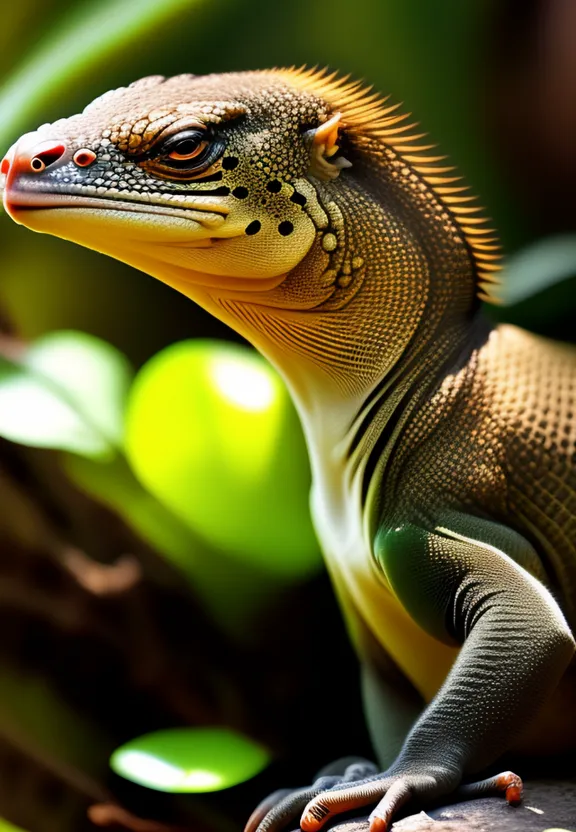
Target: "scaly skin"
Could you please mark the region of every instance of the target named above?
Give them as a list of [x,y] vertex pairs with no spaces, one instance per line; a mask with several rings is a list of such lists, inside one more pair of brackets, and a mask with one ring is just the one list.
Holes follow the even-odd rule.
[[247,828],[265,832],[299,821],[306,832],[315,832],[335,813],[372,805],[371,832],[387,829],[396,811],[413,796],[425,801],[459,790],[464,797],[501,790],[512,804],[521,798],[521,780],[510,772],[476,782],[471,776],[514,747],[544,752],[575,747],[573,653],[576,616],[576,431],[573,413],[576,376],[576,352],[507,326],[490,328],[477,302],[496,295],[497,247],[469,195],[395,110],[359,85],[314,72],[281,70],[201,77],[149,78],[100,98],[80,114],[25,135],[3,161],[5,207],[14,219],[33,229],[65,237],[128,262],[180,290],[250,339],[280,370],[292,392],[305,429],[313,470],[312,509],[327,563],[363,665],[368,716],[381,768],[348,760],[324,773],[310,788],[275,793],[256,810]]

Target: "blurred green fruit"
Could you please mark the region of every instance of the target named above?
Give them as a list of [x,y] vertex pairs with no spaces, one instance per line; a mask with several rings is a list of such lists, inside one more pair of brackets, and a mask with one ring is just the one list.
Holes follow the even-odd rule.
[[308,458],[299,421],[284,384],[268,364],[250,348],[213,341],[196,340],[178,343],[159,353],[139,372],[129,398],[125,440],[128,459],[143,484],[189,526],[215,547],[270,572],[287,577],[299,577],[318,567],[320,556],[309,513],[310,476]]
[[183,728],[154,732],[135,739],[122,746],[113,753],[110,763],[114,771],[125,778],[144,786],[164,792],[212,792],[232,787],[257,775],[269,764],[270,756],[266,749],[249,739],[228,729],[218,728]]

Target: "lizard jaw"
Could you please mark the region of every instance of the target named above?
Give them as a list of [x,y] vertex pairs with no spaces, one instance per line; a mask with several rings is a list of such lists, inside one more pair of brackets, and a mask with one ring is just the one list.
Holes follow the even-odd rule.
[[220,274],[210,268],[210,264],[199,263],[196,269],[192,250],[205,250],[242,236],[236,229],[224,227],[227,209],[219,206],[220,213],[190,208],[177,208],[134,201],[42,192],[16,192],[7,188],[4,192],[4,206],[14,221],[33,230],[76,242],[86,247],[109,255],[159,279],[195,300],[197,292],[262,292],[276,287],[285,278],[285,273],[272,276],[258,277]]
[[107,224],[107,233],[126,236],[134,241],[141,240],[151,244],[156,238],[160,242],[190,246],[210,244],[211,235],[223,227],[228,211],[224,206],[215,205],[213,200],[207,205],[184,207],[158,205],[136,200],[92,197],[88,195],[33,191],[5,188],[4,193],[4,208],[14,221],[33,230],[68,237],[79,220],[97,218],[97,225]]
[[138,193],[134,199],[123,194],[102,197],[84,193],[63,193],[9,177],[4,193],[4,204],[9,215],[18,223],[38,232],[51,234],[114,257],[174,286],[187,295],[192,296],[194,287],[216,291],[249,293],[266,291],[278,285],[310,247],[314,239],[315,230],[311,222],[306,228],[301,251],[295,259],[292,247],[277,244],[276,258],[270,258],[270,247],[265,235],[255,240],[246,235],[245,222],[233,216],[224,202],[210,197],[188,197],[186,205],[145,202]]

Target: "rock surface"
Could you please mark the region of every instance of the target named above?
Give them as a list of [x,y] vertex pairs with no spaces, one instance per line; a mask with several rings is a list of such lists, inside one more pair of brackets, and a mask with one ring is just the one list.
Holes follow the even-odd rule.
[[[391,832],[547,832],[576,832],[576,782],[540,780],[525,784],[524,800],[520,807],[509,807],[504,800],[497,797],[484,798],[455,804],[414,814],[397,821],[393,824]],[[333,826],[340,832],[368,832],[367,817],[344,821]]]

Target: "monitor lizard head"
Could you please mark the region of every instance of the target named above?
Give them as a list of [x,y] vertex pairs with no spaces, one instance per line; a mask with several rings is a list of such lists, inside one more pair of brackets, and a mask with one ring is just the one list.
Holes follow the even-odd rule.
[[151,77],[99,97],[80,114],[49,124],[23,136],[9,151],[3,164],[7,177],[4,193],[5,207],[14,220],[38,231],[55,234],[122,259],[168,280],[202,283],[259,289],[292,270],[310,250],[316,230],[308,202],[316,199],[307,177],[333,178],[347,163],[337,147],[338,119],[334,123],[329,105],[316,95],[303,93],[290,85],[287,74],[276,72],[249,72],[226,75]]
[[314,70],[287,69],[197,76],[149,77],[99,97],[81,113],[26,134],[9,150],[3,162],[5,207],[14,220],[32,229],[60,236],[120,259],[179,289],[234,326],[270,356],[269,344],[305,357],[349,390],[360,378],[381,375],[383,357],[395,361],[423,318],[427,316],[429,335],[446,328],[446,317],[471,307],[475,296],[491,293],[497,257],[496,244],[471,198],[439,156],[433,156],[405,114],[360,83]]

